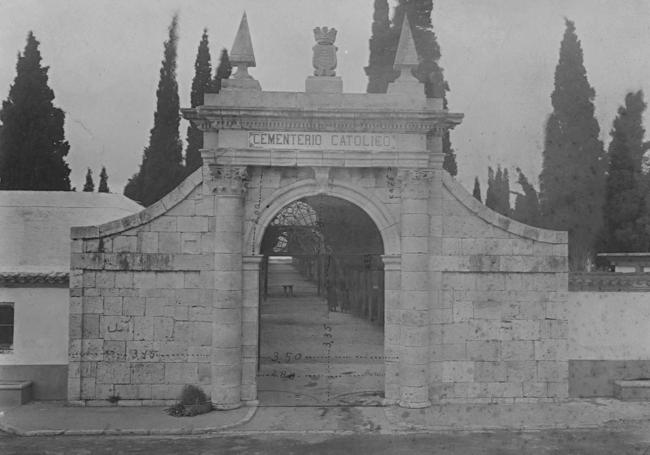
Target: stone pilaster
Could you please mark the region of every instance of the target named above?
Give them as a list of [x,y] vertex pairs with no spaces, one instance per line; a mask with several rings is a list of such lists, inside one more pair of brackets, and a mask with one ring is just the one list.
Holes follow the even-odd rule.
[[243,195],[245,191],[246,168],[242,167],[210,165],[211,189],[215,197],[215,256],[213,317],[212,373],[212,387],[211,400],[217,409],[233,409],[241,406],[242,392],[242,317],[243,217]]
[[428,270],[430,221],[429,214],[429,189],[433,176],[433,171],[428,169],[407,169],[399,171],[398,177],[402,185],[400,217],[402,253],[401,262],[401,324],[400,341],[401,349],[399,363],[400,391],[400,406],[412,408],[430,407],[428,383],[429,345],[429,323],[430,291]]
[[[441,319],[441,315],[451,313],[451,308],[444,308],[450,304],[444,301],[442,294],[442,273],[440,265],[437,263],[442,254],[443,195],[442,172],[448,172],[440,168],[434,171],[430,187],[429,209],[430,217],[429,246],[430,257],[429,272],[430,302],[430,319],[429,330],[432,335],[430,339],[432,352],[441,352],[442,337],[433,335],[441,333],[442,323],[447,321]],[[430,400],[439,402],[441,388],[440,380],[443,376],[443,362],[435,361],[430,360],[429,377],[429,385],[431,393]]]
[[[427,149],[429,153],[429,166],[432,170],[432,176],[429,188],[429,211],[430,219],[429,242],[429,262],[430,314],[429,328],[430,332],[431,352],[441,352],[442,337],[434,335],[440,333],[442,325],[440,315],[446,313],[443,309],[445,303],[442,298],[442,273],[440,267],[436,262],[442,253],[443,195],[442,172],[448,172],[443,169],[444,157],[442,139],[445,132],[443,128],[439,127],[427,133]],[[429,373],[429,388],[431,401],[439,401],[441,386],[440,379],[443,375],[443,366],[442,362],[430,360]]]
[[400,350],[400,328],[402,312],[400,302],[401,274],[401,257],[398,255],[383,255],[382,259],[384,266],[384,291],[385,295],[384,302],[385,311],[384,334],[385,339],[384,343],[385,371],[385,405],[393,405],[399,403],[400,397],[399,358]]
[[254,256],[243,256],[243,306],[242,329],[242,342],[243,346],[242,359],[242,386],[241,399],[248,404],[254,404],[257,399],[257,383],[256,378],[258,362],[259,326],[260,264],[263,258],[260,254]]
[[[83,270],[79,269],[71,269],[70,273],[69,286],[70,301],[69,312],[69,334],[68,357],[68,384],[67,399],[69,404],[77,404],[81,403],[82,391],[81,359],[82,336],[83,328],[82,322],[83,320],[83,307],[82,303],[83,285]],[[82,251],[83,245],[81,240],[76,240],[72,242],[80,243],[77,250]]]

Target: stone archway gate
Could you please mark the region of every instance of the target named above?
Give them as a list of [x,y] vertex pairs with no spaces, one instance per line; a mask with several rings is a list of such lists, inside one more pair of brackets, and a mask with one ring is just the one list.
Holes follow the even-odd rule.
[[203,166],[159,202],[135,215],[100,226],[73,228],[70,291],[69,401],[102,404],[111,397],[143,404],[162,404],[174,400],[185,383],[204,385],[219,408],[228,409],[256,400],[260,245],[265,228],[283,206],[302,197],[323,194],[345,199],[364,209],[380,230],[385,248],[385,403],[421,408],[435,401],[506,401],[563,398],[567,396],[566,326],[567,233],[535,229],[498,215],[475,200],[442,169],[442,134],[461,121],[461,115],[444,111],[441,99],[425,99],[422,85],[410,76],[412,39],[402,36],[396,66],[403,73],[386,94],[343,94],[339,77],[327,76],[307,77],[305,93],[265,92],[246,72],[252,61],[234,47],[230,59],[240,68],[234,79],[225,81],[220,94],[205,94],[205,104],[182,113],[204,132]]

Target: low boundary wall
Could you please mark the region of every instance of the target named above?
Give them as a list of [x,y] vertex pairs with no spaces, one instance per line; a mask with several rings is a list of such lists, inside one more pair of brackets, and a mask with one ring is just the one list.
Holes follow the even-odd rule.
[[650,274],[594,273],[571,273],[569,282],[570,290],[567,304],[569,327],[569,395],[575,397],[613,396],[613,384],[615,380],[628,379],[650,378]]

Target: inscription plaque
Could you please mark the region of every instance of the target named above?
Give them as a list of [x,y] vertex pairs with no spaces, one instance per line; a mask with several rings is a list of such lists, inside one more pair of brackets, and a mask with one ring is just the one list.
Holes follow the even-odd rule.
[[340,150],[385,151],[397,149],[395,135],[391,134],[365,133],[308,132],[253,131],[252,131],[248,135],[248,144],[249,148],[275,149]]

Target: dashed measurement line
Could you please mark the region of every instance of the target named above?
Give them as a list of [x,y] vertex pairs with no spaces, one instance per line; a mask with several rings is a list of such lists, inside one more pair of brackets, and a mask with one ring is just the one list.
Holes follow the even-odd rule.
[[273,377],[283,379],[291,380],[303,378],[309,378],[307,379],[317,380],[321,378],[336,379],[354,377],[381,377],[385,376],[384,373],[378,372],[349,373],[333,374],[306,374],[302,375],[284,370],[280,372],[263,373],[257,374],[257,377]]
[[316,356],[306,355],[302,358],[305,360],[326,360],[329,358],[333,360],[375,360],[398,361],[400,356],[383,356],[379,355],[375,356],[371,355],[352,355]]
[[287,351],[288,352],[273,352],[271,355],[263,357],[262,360],[267,360],[276,363],[303,363],[307,361],[325,361],[329,358],[332,360],[374,360],[395,361],[399,361],[399,356],[367,355],[354,355],[350,354],[336,355],[305,355],[299,352],[295,353]]

